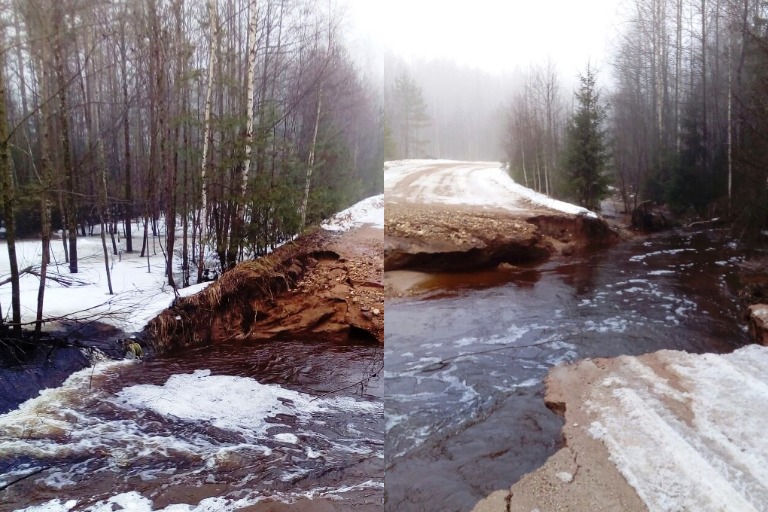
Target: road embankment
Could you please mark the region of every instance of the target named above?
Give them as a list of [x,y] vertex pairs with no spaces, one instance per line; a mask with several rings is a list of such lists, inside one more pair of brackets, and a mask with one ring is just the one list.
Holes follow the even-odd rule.
[[478,210],[462,206],[405,205],[386,209],[384,264],[386,270],[456,271],[494,267],[502,263],[517,265],[542,261],[554,255],[570,255],[599,245],[611,243],[619,239],[602,219],[583,215],[572,215],[554,212],[532,210],[529,215],[511,214],[503,210],[491,209]]
[[317,230],[279,248],[273,253],[257,260],[244,262],[220,277],[215,283],[196,295],[180,298],[148,324],[144,333],[156,350],[164,351],[233,340],[268,340],[293,339],[384,342],[384,310],[382,276],[383,233],[381,229],[362,227],[341,233]]
[[486,163],[410,161],[385,170],[385,231],[384,264],[385,270],[451,271],[490,268],[503,263],[515,265],[542,261],[554,255],[569,255],[595,246],[614,242],[619,238],[603,219],[585,209],[547,197],[514,183],[498,165]]

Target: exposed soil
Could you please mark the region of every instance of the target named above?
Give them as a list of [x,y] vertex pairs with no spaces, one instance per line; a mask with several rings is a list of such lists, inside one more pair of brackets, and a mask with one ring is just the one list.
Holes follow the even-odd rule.
[[480,208],[468,206],[402,203],[388,204],[385,210],[385,236],[384,265],[386,270],[414,269],[430,271],[462,270],[494,267],[501,263],[520,264],[541,261],[553,255],[569,255],[594,245],[616,241],[617,236],[602,219],[596,219],[581,215],[569,215],[543,209],[532,209],[524,214],[516,213],[500,209]]
[[366,341],[383,343],[384,313],[382,274],[383,230],[364,227],[339,234],[318,230],[283,246],[267,257],[245,262],[220,277],[218,281],[197,295],[179,299],[150,323],[145,332],[153,346],[159,350],[168,350],[185,346],[215,343],[227,340],[248,339],[267,340],[297,338],[337,341]]
[[[495,196],[494,173],[486,173],[489,164],[456,162],[427,164],[404,176],[399,175],[386,186],[384,264],[385,271],[410,270],[430,272],[488,269],[502,264],[517,265],[542,261],[554,255],[569,255],[593,246],[618,241],[618,236],[603,219],[565,213],[533,204],[529,200],[513,191],[504,190]],[[402,283],[387,284],[387,296],[402,295]],[[492,196],[487,204],[479,204],[477,198],[487,197],[488,193]]]
[[744,317],[748,323],[750,334],[754,342],[768,346],[768,258],[754,258],[742,263],[740,267],[739,281],[740,285],[739,298],[741,304],[744,309]]

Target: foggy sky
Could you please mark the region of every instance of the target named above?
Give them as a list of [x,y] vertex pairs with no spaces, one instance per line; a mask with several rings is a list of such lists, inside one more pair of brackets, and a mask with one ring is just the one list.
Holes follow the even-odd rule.
[[358,51],[370,60],[383,51],[390,51],[408,60],[444,58],[495,73],[503,74],[544,62],[551,56],[563,78],[573,77],[585,68],[587,61],[597,65],[605,74],[609,72],[608,60],[611,42],[617,32],[616,21],[620,0],[589,0],[581,2],[570,0],[359,0],[346,0],[350,32]]

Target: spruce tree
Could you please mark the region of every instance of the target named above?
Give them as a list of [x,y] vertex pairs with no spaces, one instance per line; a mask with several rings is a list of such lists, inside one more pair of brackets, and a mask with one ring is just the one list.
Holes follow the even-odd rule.
[[419,137],[420,133],[430,122],[426,105],[423,99],[422,91],[411,76],[404,72],[395,79],[393,94],[395,106],[395,116],[396,126],[399,130],[399,134],[402,141],[402,158],[412,158],[420,156],[427,141]]
[[566,142],[564,160],[564,187],[567,195],[584,207],[593,210],[599,210],[601,201],[608,193],[609,178],[607,174],[608,156],[604,132],[601,128],[607,116],[607,107],[600,102],[600,96],[596,84],[596,71],[588,65],[586,73],[579,76],[580,85],[575,97],[577,102],[576,109],[569,120],[566,130]]

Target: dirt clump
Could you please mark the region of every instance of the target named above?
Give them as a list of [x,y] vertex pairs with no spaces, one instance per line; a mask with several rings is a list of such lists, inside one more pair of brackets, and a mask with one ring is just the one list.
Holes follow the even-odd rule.
[[384,311],[382,275],[383,267],[382,255],[383,237],[382,230],[364,227],[339,234],[317,230],[279,248],[274,253],[256,260],[243,262],[198,294],[184,298],[180,298],[148,324],[144,333],[156,350],[160,351],[232,340],[271,340],[300,338],[335,341],[365,341],[383,343]]

